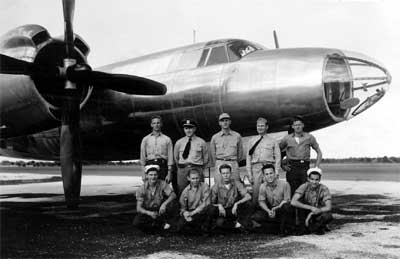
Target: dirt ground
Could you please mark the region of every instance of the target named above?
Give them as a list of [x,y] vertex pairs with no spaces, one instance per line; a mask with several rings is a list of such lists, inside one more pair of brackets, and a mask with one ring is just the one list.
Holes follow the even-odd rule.
[[263,233],[221,233],[210,236],[163,233],[151,235],[140,233],[132,227],[132,221],[135,214],[135,204],[134,191],[141,183],[141,177],[85,175],[82,180],[81,204],[79,210],[67,210],[63,201],[62,183],[58,179],[48,182],[43,176],[21,175],[9,174],[6,181],[24,180],[27,184],[6,184],[0,186],[1,248],[1,258],[223,258],[400,258],[400,182],[378,181],[346,181],[328,180],[323,182],[330,188],[333,195],[333,214],[335,219],[330,225],[332,231],[322,236],[314,235],[282,237]]

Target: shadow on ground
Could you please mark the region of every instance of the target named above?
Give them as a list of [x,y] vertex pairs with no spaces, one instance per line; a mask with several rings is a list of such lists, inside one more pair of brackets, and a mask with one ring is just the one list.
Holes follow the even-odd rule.
[[[288,242],[283,244],[261,248],[260,246],[278,238],[278,236],[255,233],[246,234],[242,233],[226,233],[207,237],[199,235],[181,235],[165,234],[145,235],[135,230],[131,225],[135,212],[135,199],[133,195],[100,196],[82,197],[81,205],[79,210],[67,210],[62,202],[1,202],[1,258],[57,258],[61,257],[74,258],[120,258],[144,255],[166,250],[184,253],[193,253],[214,258],[245,258],[262,257],[267,255],[271,258],[278,257],[289,257],[300,249],[312,250],[317,248],[310,244],[299,242]],[[346,223],[358,223],[372,221],[399,222],[400,200],[394,202],[392,198],[380,195],[342,195],[334,197],[334,213],[341,216],[330,225],[334,230],[340,228]],[[32,194],[25,193],[4,195],[0,198],[21,197],[19,198],[39,198],[52,197],[52,194]],[[364,217],[371,214],[380,216],[376,218]]]

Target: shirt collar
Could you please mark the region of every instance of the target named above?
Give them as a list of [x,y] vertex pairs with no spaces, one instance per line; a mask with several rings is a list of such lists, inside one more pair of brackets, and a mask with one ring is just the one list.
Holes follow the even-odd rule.
[[276,179],[271,183],[266,182],[267,186],[274,188],[276,188],[278,184],[278,180]]
[[[144,184],[145,189],[149,189],[150,187],[149,181],[147,179]],[[160,180],[157,180],[155,185],[156,189],[160,184]]]
[[157,133],[155,132],[151,132],[150,135],[153,136],[157,136],[158,137],[162,135],[162,133],[161,132]]
[[[304,137],[305,133],[303,131],[300,135],[300,137]],[[293,131],[292,135],[293,139],[295,137],[295,133]]]
[[220,136],[227,135],[232,135],[231,130],[227,130],[229,131],[226,133],[222,130],[220,132]]

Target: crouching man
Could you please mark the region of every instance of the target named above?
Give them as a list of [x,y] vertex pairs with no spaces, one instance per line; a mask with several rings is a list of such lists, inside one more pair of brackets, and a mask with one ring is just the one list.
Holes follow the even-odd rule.
[[307,172],[308,178],[308,182],[304,183],[296,190],[291,202],[292,206],[299,208],[299,219],[300,223],[299,234],[304,234],[308,232],[319,234],[323,234],[327,231],[329,231],[327,224],[332,220],[331,207],[331,195],[328,188],[320,182],[322,175],[322,170],[319,168],[310,168]]
[[180,197],[179,202],[181,207],[180,212],[181,217],[179,218],[177,230],[181,232],[194,231],[193,233],[197,233],[206,227],[203,227],[205,218],[205,208],[209,205],[210,201],[210,190],[209,186],[205,183],[200,181],[202,174],[198,169],[193,168],[188,171],[188,178],[189,184],[183,191]]
[[146,180],[142,186],[136,191],[137,208],[137,212],[132,225],[145,232],[154,232],[163,228],[168,230],[170,227],[169,221],[173,218],[177,210],[177,203],[173,200],[177,197],[172,189],[165,181],[158,179],[158,175],[160,168],[158,165],[149,165],[145,167]]
[[235,227],[236,228],[243,228],[248,230],[253,226],[250,217],[253,210],[251,202],[251,196],[247,191],[247,190],[242,183],[231,178],[232,170],[231,166],[227,164],[222,164],[219,169],[222,178],[222,182],[216,182],[211,189],[211,203],[207,208],[207,218],[206,223],[208,227],[207,230],[213,229],[217,227],[227,229]]
[[285,235],[289,234],[288,224],[293,212],[293,211],[290,205],[290,193],[291,195],[290,185],[285,181],[280,180],[275,172],[275,167],[271,164],[267,164],[263,166],[262,171],[264,179],[264,183],[261,185],[259,193],[258,202],[261,209],[255,212],[252,217],[253,220],[267,228],[267,232],[273,232],[272,229],[279,223],[279,230],[281,235]]

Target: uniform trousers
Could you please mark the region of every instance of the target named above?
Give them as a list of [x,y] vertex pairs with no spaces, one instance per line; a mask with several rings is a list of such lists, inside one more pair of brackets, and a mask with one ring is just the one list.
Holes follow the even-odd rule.
[[214,180],[214,184],[216,183],[220,183],[222,179],[222,177],[219,170],[220,166],[224,164],[227,164],[231,166],[232,170],[231,178],[240,182],[241,180],[239,171],[238,162],[236,161],[231,161],[219,160],[217,159],[215,163],[215,169]]
[[304,183],[307,182],[307,171],[309,168],[310,163],[309,161],[299,160],[289,160],[289,163],[290,169],[286,174],[286,178],[291,188],[291,196],[293,196],[298,187]]
[[253,203],[257,208],[258,206],[259,190],[261,185],[263,181],[263,177],[262,168],[264,164],[265,163],[258,162],[260,163],[255,163],[251,165],[253,178],[252,191],[252,199]]
[[[322,212],[321,214],[313,215],[309,221],[309,225],[307,228],[311,233],[317,231],[321,229],[323,230],[328,223],[333,220],[332,213],[330,212]],[[305,222],[305,221],[307,217],[311,211],[309,210],[302,209],[298,209],[299,224],[299,228],[302,229],[306,229]]]
[[279,227],[280,233],[284,233],[287,231],[292,219],[294,211],[292,207],[289,203],[285,203],[279,209],[275,210],[276,214],[274,218],[271,218],[268,213],[264,210],[260,209],[255,212],[252,217],[253,220],[267,228],[267,231],[271,229],[272,230],[279,223]]
[[226,213],[225,217],[219,215],[219,210],[217,206],[211,205],[206,206],[206,217],[204,229],[211,230],[217,227],[225,229],[229,229],[235,226],[236,221],[240,223],[245,229],[251,229],[252,227],[251,216],[254,210],[254,205],[249,201],[238,205],[236,216],[232,214],[232,210],[233,206],[231,207],[225,208],[225,213]]
[[[175,218],[176,219],[177,218],[179,209],[179,205],[176,201],[172,201],[167,205],[166,210],[165,214],[160,215],[154,219],[151,217],[145,214],[139,213],[137,213],[133,221],[133,226],[143,231],[144,232],[153,232],[161,229],[164,224],[167,223],[172,224]],[[151,209],[145,209],[151,211],[158,212],[160,208],[153,208]]]
[[182,214],[181,217],[180,215],[177,225],[177,231],[179,232],[192,233],[196,234],[206,229],[205,221],[206,217],[205,209],[201,212],[196,214],[191,217],[192,219],[191,221],[187,221]]

